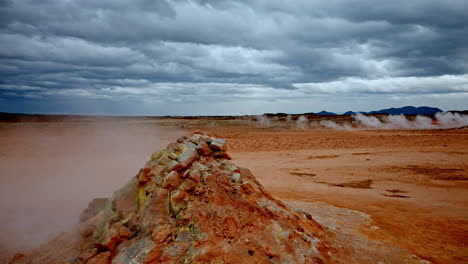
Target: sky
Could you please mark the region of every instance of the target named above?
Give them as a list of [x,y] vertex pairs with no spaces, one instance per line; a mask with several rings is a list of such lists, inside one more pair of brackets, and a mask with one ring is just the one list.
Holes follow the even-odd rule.
[[241,0],[237,1],[219,0],[0,0],[0,112],[125,115],[239,115],[272,112],[301,113],[325,110],[341,113],[349,110],[366,111],[411,105],[439,107],[444,110],[468,110],[468,1],[464,0],[289,0]]

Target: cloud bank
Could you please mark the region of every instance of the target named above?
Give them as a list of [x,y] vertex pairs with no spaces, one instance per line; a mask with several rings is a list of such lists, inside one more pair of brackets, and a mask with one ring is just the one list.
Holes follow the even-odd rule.
[[414,104],[435,106],[448,110],[465,108],[468,97],[468,17],[468,6],[464,0],[439,1],[431,0],[401,1],[322,1],[296,0],[292,2],[255,0],[249,1],[170,0],[152,1],[105,0],[101,1],[77,0],[18,1],[0,0],[0,111],[125,114],[250,114],[268,112],[307,112],[325,109],[342,112],[359,108],[365,111],[385,107]]

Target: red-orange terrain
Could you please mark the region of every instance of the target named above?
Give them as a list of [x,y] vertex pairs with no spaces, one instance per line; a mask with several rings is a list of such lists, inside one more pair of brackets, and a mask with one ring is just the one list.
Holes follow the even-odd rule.
[[[232,148],[231,153],[236,164],[250,168],[259,181],[277,198],[291,203],[317,217],[323,211],[321,203],[364,213],[374,227],[368,228],[359,228],[359,232],[369,239],[376,239],[410,251],[417,256],[432,263],[468,263],[468,129],[434,130],[387,130],[375,131],[291,130],[237,127],[206,128],[212,135],[222,135],[230,140]],[[329,212],[323,212],[331,217]]]
[[[7,217],[0,227],[5,236],[0,245],[0,263],[413,263],[468,263],[468,129],[367,131],[303,130],[292,128],[261,128],[245,123],[177,119],[139,122],[126,121],[105,124],[73,123],[16,123],[0,125],[0,140],[4,147],[0,156],[0,167],[2,171],[2,210]],[[33,237],[49,227],[50,223],[59,223],[76,219],[77,225],[51,240],[21,248],[27,241],[19,239]],[[27,196],[43,188],[48,191],[39,204]],[[55,214],[61,209],[73,212],[62,217]],[[81,199],[67,201],[68,197],[80,194]],[[198,133],[191,135],[196,130],[207,131],[209,136]],[[168,144],[183,135],[189,136]],[[40,185],[41,180],[47,181],[46,187]]]

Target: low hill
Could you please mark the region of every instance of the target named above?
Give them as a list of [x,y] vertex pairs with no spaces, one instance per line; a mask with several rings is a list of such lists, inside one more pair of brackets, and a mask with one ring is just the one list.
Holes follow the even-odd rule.
[[404,106],[406,107],[396,108],[391,108],[368,112],[370,114],[388,114],[397,115],[401,114],[408,115],[433,115],[439,112],[443,112],[444,111],[438,108],[424,106],[420,107],[408,106]]
[[335,113],[326,111],[322,111],[315,114],[319,115],[338,115]]

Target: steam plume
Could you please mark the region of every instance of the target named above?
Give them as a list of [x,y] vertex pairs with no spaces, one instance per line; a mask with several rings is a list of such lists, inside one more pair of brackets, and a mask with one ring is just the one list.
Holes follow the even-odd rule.
[[2,145],[0,153],[0,211],[3,217],[0,226],[0,260],[4,251],[20,250],[35,247],[74,225],[78,221],[80,213],[92,198],[107,197],[137,172],[153,151],[163,148],[172,139],[185,133],[181,130],[160,128],[151,123],[137,122],[108,122],[98,123],[50,123],[20,124],[0,128],[1,136],[9,140],[1,140]]
[[330,120],[313,121],[309,122],[308,118],[303,115],[299,116],[295,123],[293,122],[291,116],[287,116],[286,121],[281,121],[264,115],[256,117],[260,127],[275,127],[308,129],[306,128],[325,129],[348,130],[357,129],[380,129],[384,130],[407,129],[444,129],[468,126],[468,115],[462,115],[457,113],[447,112],[440,112],[435,115],[434,118],[419,115],[410,119],[404,115],[390,115],[378,117],[374,116],[369,116],[358,113],[353,116],[354,121],[342,122],[337,122]]

